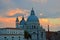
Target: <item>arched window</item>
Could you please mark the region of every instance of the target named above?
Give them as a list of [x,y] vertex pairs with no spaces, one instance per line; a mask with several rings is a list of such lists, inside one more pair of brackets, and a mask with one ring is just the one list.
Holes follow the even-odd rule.
[[36,40],[37,38],[37,33],[35,32],[33,32],[32,36],[33,40]]
[[36,28],[36,26],[33,27]]
[[4,40],[8,40],[7,37],[4,37]]
[[36,34],[34,31],[33,34]]
[[41,38],[43,38],[43,32],[41,32]]
[[32,28],[33,30],[33,26],[32,24]]
[[36,28],[33,24],[32,27],[32,29],[35,29]]
[[12,40],[14,40],[14,37],[12,37]]
[[6,40],[6,37],[3,38]]
[[20,40],[20,36],[19,35],[19,40]]

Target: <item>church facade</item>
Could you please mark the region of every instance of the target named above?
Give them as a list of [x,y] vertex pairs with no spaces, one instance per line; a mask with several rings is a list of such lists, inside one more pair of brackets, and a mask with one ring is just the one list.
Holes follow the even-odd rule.
[[[23,16],[22,19],[19,23],[19,20],[17,16],[16,21],[16,28],[0,28],[0,40],[46,40],[46,35],[45,31],[40,24],[39,21],[38,17],[36,16],[34,11],[33,8],[32,8],[30,16],[28,17],[26,21],[25,20]],[[25,31],[28,32],[29,35],[31,37],[27,39],[24,37],[28,35],[25,35]]]
[[29,40],[46,40],[46,35],[45,31],[40,24],[39,21],[38,17],[36,16],[34,11],[33,8],[32,8],[30,16],[29,16],[25,22],[24,17],[21,18],[23,19],[19,22],[18,18],[16,18],[16,28],[20,28],[26,31],[31,35],[31,39]]

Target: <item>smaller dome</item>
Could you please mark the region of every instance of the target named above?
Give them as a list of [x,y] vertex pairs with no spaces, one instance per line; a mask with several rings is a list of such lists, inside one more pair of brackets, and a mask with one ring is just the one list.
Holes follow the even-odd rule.
[[26,23],[24,19],[24,16],[20,22],[20,25],[25,25]]

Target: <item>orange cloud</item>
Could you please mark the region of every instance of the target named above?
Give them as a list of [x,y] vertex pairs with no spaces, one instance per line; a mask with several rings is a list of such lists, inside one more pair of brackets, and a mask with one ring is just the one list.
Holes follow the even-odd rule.
[[18,9],[8,11],[7,15],[10,16],[12,16],[16,14],[22,14],[27,16],[29,11],[27,10],[25,10],[17,8]]
[[60,29],[60,18],[43,18],[39,19],[40,24],[42,25],[45,30],[47,30],[49,24],[50,28],[49,26],[51,32],[52,31],[56,31],[60,30],[59,27]]
[[[40,24],[44,27],[43,28],[47,29],[48,23],[50,26],[50,30],[54,30],[55,29],[57,30],[58,28],[59,25],[60,27],[60,18],[52,19],[53,18],[48,19],[50,18],[40,18],[39,20]],[[15,28],[16,26],[16,21],[15,23],[16,18],[10,18],[0,17],[0,28],[7,28],[5,27],[10,28]],[[19,20],[20,22],[22,18],[22,17],[21,15],[19,18],[18,16]],[[26,17],[25,20],[27,19]],[[56,20],[56,24],[55,22]],[[53,29],[53,28],[54,28],[54,29]],[[57,28],[57,29],[56,29],[56,28]]]
[[0,17],[0,21],[2,24],[1,23],[0,28],[9,27],[13,26],[14,28],[15,24],[15,18],[6,18]]
[[[9,27],[15,27],[15,25],[16,21],[15,23],[16,18],[14,17],[12,18],[0,17],[0,24],[1,22],[0,28]],[[17,8],[18,9],[10,10],[8,11],[6,15],[8,16],[12,16],[18,13],[18,14],[22,14],[26,16],[27,16],[29,11],[27,10],[25,10]],[[19,18],[19,22],[22,18],[22,16],[17,17]],[[26,18],[25,19],[26,21]]]
[[60,26],[60,18],[52,18],[54,19],[50,18],[42,18],[40,19],[39,20],[41,25],[45,27],[49,26],[48,25],[52,28],[52,27],[56,28],[56,27]]
[[[42,24],[45,28],[49,23],[50,26],[55,27],[60,26],[60,18],[54,19],[42,18],[43,19],[39,19],[41,26]],[[1,23],[0,27],[15,27],[15,22],[16,18],[8,18],[0,17],[0,25]],[[9,10],[7,13],[8,16],[12,16],[18,13],[20,14],[24,14],[26,17],[28,14],[29,10],[22,9],[16,8],[17,9]],[[47,3],[48,0],[33,0],[31,1],[36,2]],[[10,2],[11,4],[10,0],[4,0],[5,3],[9,3]],[[21,16],[20,15],[19,20],[21,20]],[[44,14],[39,14],[42,16]],[[9,8],[11,6],[10,4]],[[12,4],[12,6],[13,6],[13,5]],[[25,17],[25,19],[26,19],[26,18]]]
[[[16,18],[10,18],[0,17],[0,28],[15,28],[16,26]],[[19,21],[21,21],[22,17],[21,16],[17,18],[19,18]],[[25,19],[26,21],[26,18]]]
[[47,19],[42,18],[40,19],[39,20],[40,24],[44,26],[47,26],[48,24],[48,19],[46,18]]

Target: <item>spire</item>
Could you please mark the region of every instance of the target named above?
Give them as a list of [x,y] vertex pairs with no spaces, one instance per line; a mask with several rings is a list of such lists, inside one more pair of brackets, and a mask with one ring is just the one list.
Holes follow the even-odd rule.
[[35,15],[35,13],[32,7],[31,14],[31,15]]
[[23,15],[21,22],[20,20],[20,25],[25,25],[25,22],[24,17]]
[[16,28],[20,27],[19,26],[19,20],[17,15],[16,22]]
[[33,11],[33,8],[32,9]]
[[48,26],[48,33],[49,31],[49,24]]
[[18,16],[17,15],[16,22],[19,22]]
[[49,33],[50,35],[49,28],[49,24],[48,27],[48,35],[47,33],[48,37],[48,40],[50,40],[50,36]]
[[24,20],[24,16],[23,15],[22,20]]

